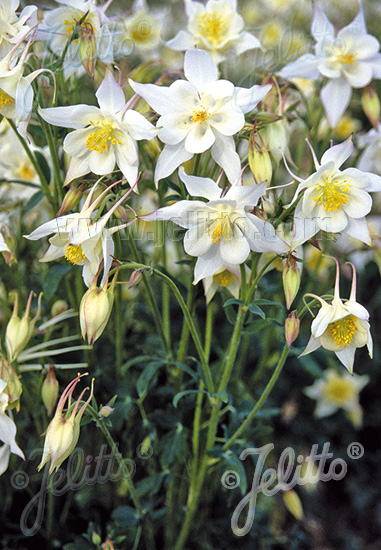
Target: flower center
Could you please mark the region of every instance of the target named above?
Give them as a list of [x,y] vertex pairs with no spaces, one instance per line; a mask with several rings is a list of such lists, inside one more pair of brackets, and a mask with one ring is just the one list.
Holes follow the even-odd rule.
[[2,108],[7,105],[10,104],[14,103],[14,99],[12,98],[5,92],[1,89],[0,90],[0,108]]
[[221,213],[218,217],[211,221],[207,223],[207,230],[210,234],[213,244],[220,242],[222,240],[225,242],[232,239],[233,233],[233,224],[230,219],[228,213]]
[[343,377],[336,377],[328,380],[325,384],[324,388],[324,392],[326,400],[333,404],[340,406],[353,400],[356,394],[356,392],[351,380],[348,380]]
[[345,317],[328,325],[329,334],[336,344],[344,348],[344,347],[350,345],[356,330],[355,321],[356,317],[352,315],[349,315]]
[[213,10],[212,12],[201,15],[197,23],[197,29],[199,34],[211,44],[215,46],[215,47],[225,39],[229,29],[229,17],[223,14],[218,12],[217,10]]
[[64,255],[67,260],[71,263],[75,265],[82,265],[86,258],[85,254],[83,252],[81,245],[74,246],[69,243],[67,243],[65,247],[65,253]]
[[356,57],[354,54],[342,53],[337,56],[337,60],[340,64],[347,65],[353,65],[356,59]]
[[201,125],[210,117],[210,115],[206,108],[201,107],[199,110],[194,110],[191,120],[192,123],[197,123]]
[[216,284],[221,287],[226,287],[230,286],[233,282],[234,280],[234,276],[230,271],[226,270],[225,270],[220,273],[213,275],[213,282]]
[[330,211],[335,211],[340,210],[342,206],[348,202],[348,191],[351,184],[347,184],[347,179],[340,182],[336,179],[337,180],[332,181],[326,176],[324,182],[318,185],[316,189],[320,192],[318,196],[314,199],[318,205],[323,204],[325,210]]
[[86,141],[86,146],[90,151],[94,150],[99,153],[108,152],[108,146],[110,141],[113,146],[117,143],[120,145],[121,143],[117,136],[122,134],[115,129],[115,124],[107,119],[101,122],[99,120],[95,123],[90,120],[90,124],[96,128],[94,132],[90,133]]
[[[66,34],[67,38],[70,38],[73,33],[77,31],[81,34],[88,35],[94,35],[94,29],[93,25],[89,22],[85,20],[81,20],[77,21],[73,16],[71,21],[67,20],[64,21],[64,25],[67,27]],[[77,39],[73,40],[77,42]]]
[[34,178],[36,174],[35,173],[32,167],[25,163],[24,163],[16,173],[16,175],[20,176],[20,179],[24,181],[31,182]]

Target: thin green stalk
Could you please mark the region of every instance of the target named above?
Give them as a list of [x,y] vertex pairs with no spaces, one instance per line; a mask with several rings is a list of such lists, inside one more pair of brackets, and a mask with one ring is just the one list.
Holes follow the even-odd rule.
[[276,382],[281,372],[287,358],[290,349],[286,344],[280,357],[277,366],[266,387],[258,400],[256,404],[251,411],[246,419],[225,444],[223,447],[223,450],[227,450],[234,442],[244,431],[249,425],[259,410],[262,406],[268,396]]
[[[162,305],[163,327],[164,333],[169,347],[171,347],[171,340],[170,317],[170,300],[169,289],[167,285],[163,282],[162,287]],[[167,269],[166,239],[166,229],[167,225],[165,221],[161,221],[163,222],[159,222],[160,230],[160,236],[161,240],[160,244],[162,249],[162,263],[165,270]]]
[[115,319],[115,329],[116,351],[116,369],[117,379],[121,379],[123,349],[122,318],[121,303],[122,305],[122,290],[121,285],[116,285],[116,289],[115,312],[116,312]]
[[58,154],[58,148],[55,143],[52,134],[50,125],[37,113],[37,117],[45,133],[52,161],[53,169],[53,177],[55,193],[55,202],[57,207],[62,202],[63,196],[62,185],[63,185],[60,168]]
[[211,151],[209,151],[205,160],[203,164],[203,165],[200,176],[203,177],[205,177],[207,172],[208,167],[211,157]]
[[154,534],[152,525],[149,519],[145,516],[143,508],[141,504],[129,471],[126,466],[125,462],[107,427],[95,409],[90,404],[86,408],[86,413],[90,415],[100,429],[107,442],[110,447],[115,458],[122,472],[128,487],[129,493],[139,516],[144,526],[144,533],[147,549],[154,550],[155,548]]

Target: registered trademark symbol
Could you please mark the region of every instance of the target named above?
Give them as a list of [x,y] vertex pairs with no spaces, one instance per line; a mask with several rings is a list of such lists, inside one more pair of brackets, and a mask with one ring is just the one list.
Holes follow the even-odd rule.
[[353,442],[347,446],[347,454],[349,458],[353,459],[357,459],[361,458],[364,454],[364,448],[362,444],[358,442]]

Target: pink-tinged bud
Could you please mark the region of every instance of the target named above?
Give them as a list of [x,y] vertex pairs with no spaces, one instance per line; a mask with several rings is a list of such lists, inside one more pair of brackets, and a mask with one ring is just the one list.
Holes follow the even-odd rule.
[[1,234],[3,238],[5,244],[8,250],[2,250],[3,257],[7,264],[8,265],[12,265],[13,263],[17,263],[17,259],[15,254],[16,244],[14,236],[11,229],[8,225],[4,225],[1,229]]
[[[93,395],[94,380],[93,378],[89,398],[83,404],[79,411],[78,408],[84,394],[89,388],[84,389],[75,403],[72,403],[72,394],[81,377],[88,375],[85,373],[76,377],[72,382],[70,382],[62,394],[57,406],[56,412],[47,429],[42,459],[38,467],[38,472],[50,460],[49,474],[58,469],[65,459],[68,458],[75,448],[79,438],[81,418]],[[68,410],[63,414],[63,409],[68,399]]]
[[129,282],[128,289],[129,289],[138,284],[142,278],[142,270],[136,269],[131,275]]
[[48,373],[42,385],[41,394],[43,402],[47,411],[48,416],[51,416],[55,407],[57,403],[59,390],[59,384],[56,378],[53,367],[52,365],[49,365]]
[[283,270],[282,277],[283,281],[283,285],[286,303],[287,309],[291,309],[290,308],[298,292],[300,285],[300,271],[297,265],[295,257],[290,254],[286,261],[286,264]]
[[289,512],[298,520],[303,520],[304,514],[302,504],[300,499],[297,493],[293,489],[283,492],[283,500],[286,507]]
[[106,405],[107,406],[104,406],[100,409],[99,414],[103,417],[107,418],[109,416],[113,413],[115,409],[111,407]]
[[6,345],[8,356],[10,362],[14,361],[23,350],[31,338],[35,324],[40,314],[42,293],[40,295],[38,301],[38,311],[35,317],[30,321],[29,316],[30,308],[33,295],[33,291],[31,291],[29,297],[25,313],[21,320],[18,316],[18,294],[16,294],[13,312],[10,320],[8,323],[6,330]]
[[114,213],[115,217],[121,220],[125,223],[128,223],[128,209],[123,207],[124,206],[120,205],[114,211]]
[[102,550],[114,550],[114,546],[110,538],[108,536],[107,538],[103,544],[102,545]]
[[[267,181],[267,186],[269,186],[272,178],[272,166],[270,156],[259,133],[253,130],[250,135],[249,141],[248,158],[249,166],[256,184]],[[258,136],[259,140],[255,141],[255,136]]]
[[57,217],[62,216],[66,214],[76,207],[82,197],[84,192],[88,188],[87,184],[82,183],[69,189],[64,198],[60,208],[57,214]]
[[295,310],[286,318],[285,325],[285,331],[286,341],[289,348],[294,341],[295,341],[299,334],[300,322],[299,318],[297,316]]
[[102,288],[97,287],[94,283],[84,295],[81,301],[79,313],[82,337],[91,345],[101,336],[108,322],[112,310],[114,298],[113,288],[107,288],[107,284]]
[[84,21],[80,26],[79,51],[80,56],[84,67],[88,75],[92,79],[94,79],[95,65],[97,57],[97,44],[93,26],[88,22]]
[[368,84],[368,86],[364,88],[361,99],[363,110],[369,120],[377,131],[379,122],[381,109],[380,105],[380,101],[378,95],[372,86]]
[[5,390],[8,396],[8,409],[16,408],[18,412],[20,408],[20,398],[23,388],[20,379],[15,370],[9,362],[3,357],[0,360],[0,379],[4,380],[7,384]]

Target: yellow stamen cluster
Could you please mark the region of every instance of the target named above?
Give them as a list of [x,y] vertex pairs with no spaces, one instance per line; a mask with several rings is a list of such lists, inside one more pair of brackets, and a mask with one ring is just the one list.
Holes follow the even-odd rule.
[[217,46],[225,39],[229,29],[229,18],[223,15],[216,10],[209,13],[204,13],[199,19],[197,25],[197,29],[199,34],[208,41],[211,45]]
[[14,103],[14,99],[12,98],[5,92],[1,89],[0,90],[0,108],[2,108],[7,105],[10,104]]
[[197,123],[202,125],[209,117],[210,116],[208,112],[205,108],[202,108],[198,110],[194,110],[194,113],[191,119],[192,124],[193,123]]
[[207,229],[210,234],[213,244],[220,242],[222,240],[225,242],[232,239],[233,233],[233,225],[227,213],[221,213],[217,218],[207,224]]
[[329,334],[336,344],[344,348],[345,347],[351,344],[354,335],[356,330],[356,325],[355,323],[356,317],[352,315],[349,315],[345,317],[328,325]]
[[64,255],[67,260],[71,263],[75,265],[82,265],[86,258],[85,254],[83,252],[81,245],[74,246],[69,243],[67,243],[65,247],[65,253]]
[[338,406],[341,406],[349,402],[353,401],[356,395],[356,390],[352,381],[346,378],[337,376],[330,379],[325,383],[324,388],[324,396],[327,401]]
[[108,151],[109,142],[114,146],[117,142],[120,146],[121,142],[116,136],[121,136],[120,132],[117,132],[113,126],[113,125],[106,121],[101,122],[99,121],[95,122],[90,121],[90,124],[96,128],[94,132],[90,133],[86,141],[86,147],[92,151],[94,150],[101,154]]
[[[65,20],[63,24],[67,27],[66,32],[66,34],[67,38],[71,38],[70,37],[76,30],[80,30],[81,34],[94,34],[94,28],[92,24],[85,20],[81,21],[81,23],[73,18],[72,21]],[[77,41],[76,39],[73,41]]]
[[20,178],[23,181],[31,182],[34,178],[36,174],[32,166],[24,162],[16,173]]
[[354,61],[355,63],[356,56],[353,54],[344,54],[344,53],[337,56],[337,58],[338,62],[342,64],[349,65],[353,65]]
[[340,182],[336,179],[337,180],[332,181],[326,176],[324,182],[317,186],[317,191],[320,191],[319,195],[314,199],[318,205],[323,204],[325,210],[330,211],[335,211],[340,210],[342,206],[348,202],[348,196],[347,196],[350,185],[351,184],[347,184],[347,179]]
[[226,270],[223,271],[223,272],[213,275],[213,282],[219,286],[222,287],[226,287],[230,286],[233,282],[234,280],[234,276],[230,271]]

